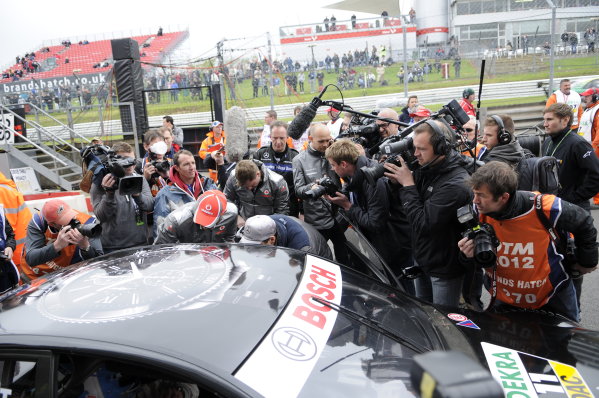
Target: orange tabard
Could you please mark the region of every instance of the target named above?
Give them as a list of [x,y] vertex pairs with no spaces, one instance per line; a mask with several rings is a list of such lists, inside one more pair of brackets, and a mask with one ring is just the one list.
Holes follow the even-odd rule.
[[[534,206],[526,213],[511,219],[499,221],[482,215],[480,220],[492,225],[501,244],[497,250],[497,299],[504,303],[523,308],[536,309],[546,304],[553,294],[556,287],[569,278],[562,264],[563,256],[558,253],[546,229],[538,218]],[[553,226],[561,211],[561,201],[552,195],[543,195],[543,210]],[[492,269],[486,269],[487,277],[492,278]]]

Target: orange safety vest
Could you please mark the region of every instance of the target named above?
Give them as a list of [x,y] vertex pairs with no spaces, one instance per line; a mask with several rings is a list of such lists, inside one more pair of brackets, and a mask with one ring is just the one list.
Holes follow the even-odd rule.
[[[60,251],[59,256],[45,264],[41,264],[32,267],[27,264],[26,259],[26,246],[23,250],[20,267],[21,277],[25,282],[35,279],[45,274],[47,274],[76,263],[83,260],[80,254],[79,246],[75,245],[69,245]],[[47,223],[38,211],[33,217],[33,221],[36,227],[43,231],[45,230],[46,245],[51,244],[56,240],[58,233],[53,233],[49,228]],[[83,213],[77,211],[76,219],[82,224],[86,224],[95,221],[95,218]]]
[[[203,140],[198,154],[203,161],[209,152],[209,147],[217,143],[217,144],[222,142],[223,145],[226,145],[226,140],[225,131],[223,130],[221,134],[221,137],[217,142],[214,137],[214,133],[211,131],[206,134],[206,138]],[[209,176],[213,181],[217,182],[217,174],[218,174],[216,169],[209,169]]]
[[[564,258],[558,251],[547,230],[539,219],[533,206],[528,212],[514,218],[506,220],[496,220],[481,214],[481,221],[489,223],[495,230],[497,237],[501,243],[497,250],[496,280],[497,284],[497,299],[507,304],[518,307],[532,309],[538,309],[547,303],[559,285],[569,279],[562,262]],[[553,195],[543,195],[543,211],[553,226],[561,213],[561,201]],[[487,277],[492,278],[493,269],[486,269]]]
[[23,195],[16,189],[16,185],[13,180],[7,178],[0,172],[0,201],[4,206],[5,217],[9,222],[13,229],[17,246],[13,255],[13,261],[17,266],[19,265],[27,231],[27,226],[32,216],[31,212],[25,203]]

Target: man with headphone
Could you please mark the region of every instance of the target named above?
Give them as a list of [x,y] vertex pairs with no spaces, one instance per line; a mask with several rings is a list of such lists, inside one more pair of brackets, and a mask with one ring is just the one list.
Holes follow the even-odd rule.
[[512,118],[507,115],[504,114],[500,115],[490,115],[485,119],[482,142],[486,146],[479,151],[478,160],[485,162],[489,162],[495,160],[507,163],[514,168],[517,166],[521,159],[525,157],[525,153],[523,149],[514,137],[514,124]]
[[392,183],[400,184],[399,197],[411,227],[413,255],[416,262],[423,269],[425,276],[416,280],[416,295],[420,298],[437,304],[458,307],[465,269],[461,264],[457,244],[464,229],[457,219],[457,209],[470,203],[472,196],[465,183],[468,178],[468,173],[461,165],[460,157],[454,148],[454,133],[446,124],[436,120],[428,120],[414,130],[413,142],[414,154],[420,167],[412,173],[403,159],[400,159],[401,166],[385,163],[386,175]]
[[475,108],[473,104],[476,98],[476,94],[472,88],[465,88],[462,94],[462,100],[459,101],[459,103],[462,108],[468,115],[472,116],[476,116],[476,112]]

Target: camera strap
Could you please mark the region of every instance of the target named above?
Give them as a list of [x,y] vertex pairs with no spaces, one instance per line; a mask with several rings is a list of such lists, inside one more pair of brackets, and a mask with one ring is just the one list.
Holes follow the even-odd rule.
[[542,194],[537,194],[534,198],[534,204],[536,213],[539,220],[548,232],[551,239],[559,248],[561,242],[560,238],[555,229],[551,224],[549,220],[543,211],[542,204],[542,199],[544,195]]

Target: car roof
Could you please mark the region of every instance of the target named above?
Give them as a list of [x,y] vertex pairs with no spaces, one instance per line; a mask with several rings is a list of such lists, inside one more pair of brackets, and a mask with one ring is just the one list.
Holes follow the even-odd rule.
[[38,279],[11,292],[0,299],[0,342],[13,341],[17,334],[32,345],[37,345],[35,336],[104,342],[143,349],[176,357],[197,358],[230,373],[239,365],[268,331],[295,290],[303,269],[306,253],[265,246],[240,245],[208,246],[204,245],[179,245],[167,247],[152,247],[116,252]]

